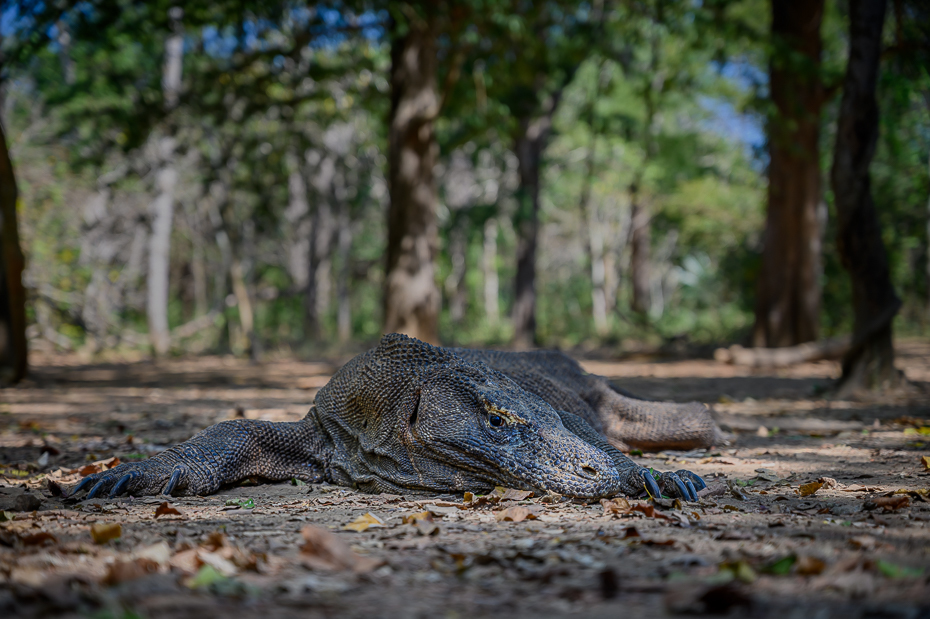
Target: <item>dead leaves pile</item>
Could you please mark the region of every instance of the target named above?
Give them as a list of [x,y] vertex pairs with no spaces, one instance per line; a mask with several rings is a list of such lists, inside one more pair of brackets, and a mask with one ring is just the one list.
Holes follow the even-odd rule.
[[383,561],[368,557],[361,556],[353,552],[348,545],[334,534],[318,527],[306,526],[300,531],[305,543],[301,547],[301,564],[308,569],[325,571],[329,572],[350,571],[359,574],[368,572],[382,565]]

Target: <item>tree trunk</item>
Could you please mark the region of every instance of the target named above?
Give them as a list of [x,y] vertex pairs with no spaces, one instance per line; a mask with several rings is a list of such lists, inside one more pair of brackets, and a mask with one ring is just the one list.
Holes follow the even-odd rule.
[[465,317],[467,302],[467,289],[465,285],[467,241],[465,226],[467,222],[459,221],[450,232],[449,246],[448,251],[452,268],[444,284],[451,319],[454,325],[459,325]]
[[638,190],[638,186],[635,182],[630,188],[631,206],[630,241],[631,246],[630,265],[630,275],[632,291],[631,309],[638,314],[645,315],[649,310],[651,303],[650,255],[651,251],[651,239],[650,214],[647,207],[642,203]]
[[842,374],[837,387],[839,394],[848,394],[858,389],[874,389],[893,386],[899,382],[900,374],[894,366],[894,352],[892,340],[892,321],[901,305],[890,278],[889,266],[870,186],[869,167],[875,150],[879,132],[879,114],[876,92],[882,46],[881,38],[886,6],[885,0],[851,0],[849,55],[839,113],[831,179],[837,214],[837,241],[841,259],[852,280],[854,312],[854,326],[852,346],[842,361]]
[[771,97],[777,109],[777,116],[769,121],[769,151],[770,155],[767,217],[761,274],[758,280],[753,345],[757,347],[791,346],[818,339],[819,330],[821,293],[821,236],[817,210],[821,199],[819,149],[820,112],[824,97],[820,73],[821,39],[820,28],[823,15],[823,0],[798,3],[787,0],[772,0],[772,31],[776,49],[770,64]]
[[437,65],[437,20],[433,13],[424,17],[410,16],[405,34],[399,34],[396,24],[392,25],[391,106],[389,128],[389,176],[390,198],[383,307],[385,332],[402,332],[430,343],[438,343],[438,315],[440,307],[440,295],[435,279],[435,261],[438,250],[437,195],[433,172],[438,150],[433,124],[441,105],[436,81]]
[[316,207],[313,214],[310,232],[309,263],[305,293],[305,330],[309,339],[319,342],[324,340],[323,321],[329,308],[331,283],[330,274],[332,264],[331,255],[334,227],[332,205],[336,172],[336,161],[330,156],[323,158],[316,173],[310,179],[315,191]]
[[[156,356],[165,356],[170,348],[170,335],[168,323],[168,308],[170,251],[175,189],[178,181],[178,172],[174,165],[176,142],[169,127],[168,134],[158,139],[157,152],[159,169],[156,175],[156,186],[157,194],[150,208],[152,216],[152,230],[149,245],[149,267],[147,281],[147,315],[150,341]],[[171,111],[177,104],[180,87],[183,49],[183,35],[180,30],[181,9],[175,7],[170,10],[175,32],[165,42],[165,57],[163,69],[163,96],[166,109]]]
[[0,382],[19,382],[27,373],[27,351],[25,305],[25,291],[22,281],[22,275],[25,263],[19,240],[16,209],[18,193],[14,171],[5,139],[2,123],[0,123]]
[[289,204],[284,214],[287,223],[288,253],[288,270],[295,288],[299,290],[305,290],[308,282],[309,256],[311,225],[307,215],[310,209],[308,201],[307,188],[301,169],[300,157],[293,156],[293,168],[289,174],[288,181]]
[[339,268],[337,276],[336,294],[337,300],[337,335],[340,343],[347,343],[351,337],[351,303],[349,285],[352,240],[353,234],[349,213],[349,206],[346,202],[341,205],[338,221],[337,250],[339,261]]
[[497,247],[498,225],[496,219],[492,218],[485,223],[484,230],[482,264],[484,291],[484,302],[485,314],[489,325],[496,326],[499,321],[499,279],[497,269]]
[[517,260],[513,314],[514,330],[514,344],[519,348],[527,348],[536,344],[536,255],[539,225],[539,176],[541,159],[549,129],[548,116],[537,119],[521,119],[519,132],[516,137],[514,149],[517,157],[520,183],[517,194],[518,204],[514,223],[517,234]]
[[591,199],[592,188],[595,178],[596,151],[598,132],[595,126],[595,104],[602,95],[606,87],[605,70],[605,62],[599,63],[597,83],[593,95],[589,101],[587,124],[591,133],[586,160],[585,172],[579,206],[585,231],[586,247],[590,269],[592,302],[592,316],[596,333],[600,336],[606,335],[608,329],[607,314],[604,249],[604,243],[602,226],[598,219],[596,207],[592,206]]
[[[178,177],[177,171],[170,164],[158,171],[156,179],[156,186],[158,193],[150,208],[152,215],[152,229],[149,244],[149,263],[147,281],[147,313],[150,341],[156,355],[163,356],[169,351],[170,337],[167,313],[168,309],[170,246],[172,228],[174,193]],[[173,156],[173,139],[169,137],[161,140],[162,157],[167,156],[166,162]]]
[[[590,269],[592,302],[592,315],[596,333],[600,336],[606,335],[608,328],[607,311],[603,230],[591,201],[591,187],[594,181],[594,175],[596,136],[592,134],[586,166],[586,174],[579,204],[582,217],[582,222],[585,228],[586,247]],[[592,123],[591,128],[593,133],[594,128]]]

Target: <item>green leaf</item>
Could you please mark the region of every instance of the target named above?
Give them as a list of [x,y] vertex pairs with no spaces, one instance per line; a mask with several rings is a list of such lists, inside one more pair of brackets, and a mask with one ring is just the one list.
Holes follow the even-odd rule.
[[209,586],[224,582],[228,579],[212,566],[208,565],[203,565],[196,574],[185,582],[185,586],[192,589],[210,587]]
[[297,486],[307,486],[307,483],[303,481],[296,478],[292,478],[291,481],[292,485]]
[[924,570],[920,568],[910,568],[896,565],[880,559],[875,563],[880,573],[889,578],[895,579],[908,578],[915,578],[919,577],[923,574]]
[[225,506],[237,506],[244,509],[253,509],[255,506],[253,499],[250,498],[246,499],[231,499],[226,501]]
[[641,456],[643,455],[643,451],[639,449],[634,449],[630,451],[630,455],[633,456]]
[[783,575],[788,574],[797,560],[796,555],[790,554],[767,566],[762,571],[768,573],[778,575]]

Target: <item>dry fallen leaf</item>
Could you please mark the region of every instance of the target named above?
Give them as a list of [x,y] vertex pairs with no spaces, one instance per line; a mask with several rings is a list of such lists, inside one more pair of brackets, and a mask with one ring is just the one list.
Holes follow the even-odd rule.
[[533,497],[534,493],[533,491],[520,490],[507,488],[496,487],[493,494],[497,494],[498,490],[503,490],[503,494],[499,496],[501,501],[521,501]]
[[433,514],[429,511],[424,511],[422,512],[414,513],[403,517],[402,524],[415,524],[420,521],[431,522],[433,521]]
[[653,505],[644,503],[638,503],[632,506],[632,511],[637,511],[643,513],[647,517],[669,520],[668,516],[661,512],[657,511]]
[[200,549],[196,548],[191,548],[177,553],[169,559],[169,565],[184,574],[191,575],[195,573],[201,565],[197,556]]
[[817,481],[806,484],[802,484],[799,488],[799,493],[801,497],[811,496],[824,486],[824,482]]
[[357,573],[365,573],[381,565],[384,562],[368,557],[363,557],[352,552],[348,545],[331,532],[312,526],[306,526],[300,531],[306,543],[301,547],[301,563],[309,569],[328,571],[336,571],[351,570]]
[[350,523],[343,526],[343,530],[352,530],[358,532],[363,532],[370,528],[384,527],[384,522],[377,516],[370,512],[360,516]]
[[22,543],[27,546],[41,545],[47,542],[57,543],[55,536],[48,532],[42,531],[34,534],[26,535],[21,538]]
[[826,563],[819,558],[808,556],[799,556],[795,565],[797,573],[804,576],[817,575],[821,574],[826,567]]
[[236,566],[229,560],[225,558],[218,553],[208,551],[202,548],[197,554],[198,560],[204,565],[208,565],[224,576],[229,577],[235,575],[238,571]]
[[102,523],[100,524],[95,524],[91,526],[91,533],[93,540],[96,544],[103,544],[115,539],[120,538],[122,532],[120,523]]
[[875,549],[878,544],[877,540],[873,537],[865,535],[863,536],[858,536],[854,537],[849,540],[850,545],[855,548],[870,551]]
[[154,561],[144,558],[139,558],[129,561],[117,561],[110,565],[106,575],[103,579],[103,583],[111,586],[137,579],[148,575],[157,572],[159,565]]
[[175,508],[171,507],[167,501],[161,503],[155,511],[155,518],[165,515],[175,515],[182,516],[181,512]]
[[866,505],[866,507],[881,508],[886,512],[895,511],[901,508],[910,506],[910,497],[906,495],[896,495],[889,497],[876,497],[872,499]]
[[97,461],[80,468],[78,472],[83,477],[110,469],[120,464],[120,460],[116,457]]
[[504,510],[493,513],[497,522],[502,522],[506,521],[515,522],[521,522],[528,519],[538,519],[535,512],[536,511],[524,506],[513,506]]
[[162,565],[168,564],[171,556],[171,552],[170,548],[166,542],[162,541],[139,550],[133,553],[135,558],[142,558],[150,560]]
[[924,470],[930,470],[930,456],[922,456],[921,458],[921,462],[924,468]]
[[489,500],[487,496],[479,496],[470,492],[465,492],[463,500],[462,508],[469,508],[476,507],[487,504]]
[[631,513],[632,507],[627,499],[621,497],[611,500],[601,498],[600,503],[604,509],[604,514],[612,514],[619,515]]

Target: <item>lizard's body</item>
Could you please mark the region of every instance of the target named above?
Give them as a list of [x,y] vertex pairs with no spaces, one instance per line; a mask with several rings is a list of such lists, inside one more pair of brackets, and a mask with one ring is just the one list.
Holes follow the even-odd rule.
[[706,446],[716,431],[707,411],[701,405],[670,405],[630,399],[614,391],[603,378],[584,374],[576,363],[560,353],[503,353],[438,348],[398,334],[385,336],[378,347],[351,360],[319,391],[307,416],[298,422],[228,421],[211,426],[188,441],[147,460],[124,464],[84,479],[73,492],[90,487],[89,498],[102,492],[144,494],[208,494],[251,475],[276,480],[295,478],[311,482],[327,481],[374,492],[412,490],[441,492],[489,489],[496,485],[536,489],[585,498],[660,491],[690,499],[704,482],[688,471],[650,475],[613,445],[685,447]]

